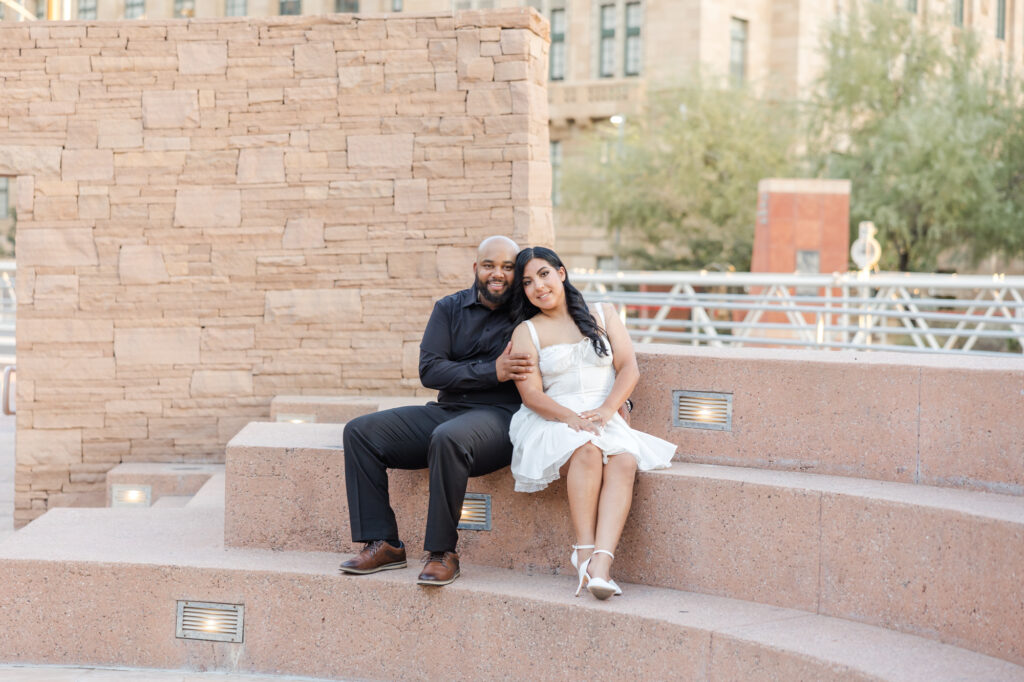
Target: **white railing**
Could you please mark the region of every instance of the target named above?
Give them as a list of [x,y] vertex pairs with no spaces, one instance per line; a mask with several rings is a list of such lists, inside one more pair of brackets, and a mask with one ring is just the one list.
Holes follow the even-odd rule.
[[831,275],[699,272],[576,272],[570,277],[590,301],[609,301],[617,306],[633,338],[641,342],[691,343],[718,346],[790,346],[826,349],[851,349],[941,353],[1020,354],[1024,345],[1024,277],[906,273],[838,273]]
[[0,355],[13,354],[15,345],[15,328],[17,303],[15,285],[16,266],[14,260],[0,260]]

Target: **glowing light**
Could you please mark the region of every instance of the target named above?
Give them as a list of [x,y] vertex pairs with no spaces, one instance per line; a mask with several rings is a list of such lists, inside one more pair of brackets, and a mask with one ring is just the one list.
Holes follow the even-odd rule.
[[143,498],[143,493],[141,490],[133,489],[125,492],[124,497],[126,501],[131,502],[140,502]]

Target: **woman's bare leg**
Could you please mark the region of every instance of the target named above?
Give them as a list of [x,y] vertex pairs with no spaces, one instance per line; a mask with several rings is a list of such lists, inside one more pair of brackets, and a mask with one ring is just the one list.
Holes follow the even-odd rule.
[[[633,487],[637,466],[636,459],[627,452],[609,457],[608,464],[604,465],[603,483],[598,503],[595,542],[596,548],[614,553],[630,510],[633,494]],[[612,557],[602,553],[594,555],[589,568],[590,575],[609,580]]]
[[[587,443],[576,450],[571,456],[566,480],[571,519],[576,537],[576,545],[594,545],[597,522],[599,497],[601,493],[603,472],[602,451],[592,443]],[[579,549],[578,554],[580,563],[585,560],[592,554],[593,549]]]

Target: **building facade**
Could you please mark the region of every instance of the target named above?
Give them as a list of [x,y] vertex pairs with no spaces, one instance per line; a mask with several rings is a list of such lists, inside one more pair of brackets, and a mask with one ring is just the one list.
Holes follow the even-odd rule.
[[[549,59],[549,115],[557,248],[567,261],[578,267],[610,266],[613,250],[603,230],[590,224],[579,224],[559,208],[561,162],[573,153],[574,133],[609,119],[620,121],[642,105],[647,91],[672,86],[696,72],[753,84],[784,98],[804,96],[823,66],[819,45],[827,22],[845,13],[857,0],[70,0],[70,19],[99,19],[249,16],[351,12],[371,14],[395,12],[411,13],[534,6],[552,25]],[[947,25],[951,34],[971,27],[981,35],[985,56],[1018,71],[1024,67],[1024,0],[893,0],[923,20]],[[39,16],[45,16],[46,6],[32,7],[34,0],[17,0]],[[5,7],[4,20],[18,20],[17,13]]]

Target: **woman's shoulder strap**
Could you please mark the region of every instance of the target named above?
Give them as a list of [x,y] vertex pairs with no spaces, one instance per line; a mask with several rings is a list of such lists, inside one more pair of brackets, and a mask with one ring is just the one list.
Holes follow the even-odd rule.
[[534,344],[539,354],[541,348],[539,338],[535,328],[531,320],[526,320],[525,323],[529,331]]

